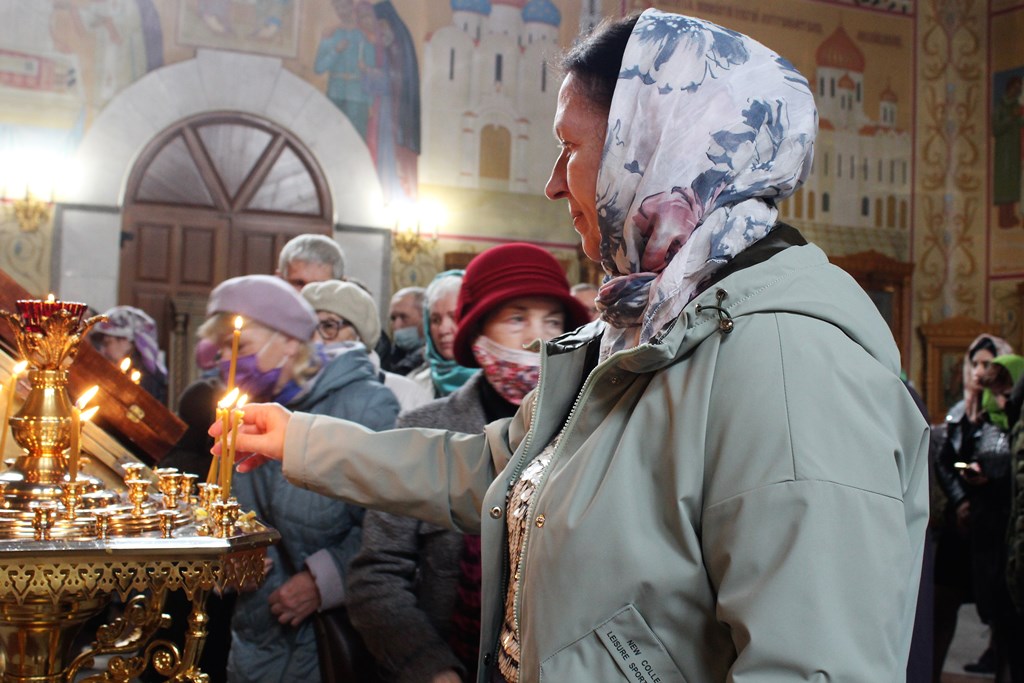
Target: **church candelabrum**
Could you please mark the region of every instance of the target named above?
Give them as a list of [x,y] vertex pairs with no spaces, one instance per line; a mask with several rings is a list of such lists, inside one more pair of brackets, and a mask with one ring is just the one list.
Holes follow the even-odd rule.
[[[206,681],[197,664],[206,636],[205,601],[211,590],[231,590],[260,583],[264,577],[263,561],[266,550],[280,535],[239,510],[238,503],[209,484],[195,486],[196,476],[158,468],[152,480],[141,462],[124,467],[124,493],[106,489],[101,481],[79,470],[81,416],[67,393],[68,371],[84,334],[100,317],[83,320],[85,304],[51,300],[18,300],[18,313],[0,312],[13,329],[19,354],[28,362],[29,391],[19,411],[5,423],[22,452],[0,476],[0,665],[3,683],[53,683],[79,680],[128,682],[150,667],[169,681]],[[193,604],[182,644],[153,637],[170,619],[161,611],[166,593],[182,589]],[[97,630],[93,644],[80,654],[70,652],[74,639],[86,621],[102,613],[116,595],[123,603],[122,615]],[[106,671],[95,673],[91,668],[97,655],[111,655]],[[7,398],[8,406],[16,398],[12,379]]]

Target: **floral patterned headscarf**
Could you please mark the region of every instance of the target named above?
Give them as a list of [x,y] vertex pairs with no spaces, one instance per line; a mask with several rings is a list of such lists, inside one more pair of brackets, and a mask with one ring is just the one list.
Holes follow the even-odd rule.
[[770,231],[777,220],[776,201],[792,194],[810,172],[818,114],[806,79],[785,59],[746,36],[705,21],[651,9],[641,14],[628,42],[611,105],[597,189],[602,265],[609,276],[599,293],[598,305],[608,326],[603,339],[602,356],[647,342],[699,294],[711,274]]
[[111,308],[103,313],[108,319],[92,327],[91,334],[102,334],[132,341],[146,371],[152,374],[168,375],[162,354],[158,345],[156,321],[141,309],[122,305]]

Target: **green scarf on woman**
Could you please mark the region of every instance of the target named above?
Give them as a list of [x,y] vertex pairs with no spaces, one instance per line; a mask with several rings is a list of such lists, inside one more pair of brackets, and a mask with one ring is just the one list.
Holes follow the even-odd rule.
[[[999,404],[996,396],[989,388],[983,390],[982,401],[982,409],[987,413],[989,421],[1004,431],[1009,431],[1008,418],[1004,410]],[[1012,354],[997,356],[990,363],[1000,365],[1008,371],[1011,377],[1010,387],[1013,387],[1024,373],[1024,357]]]

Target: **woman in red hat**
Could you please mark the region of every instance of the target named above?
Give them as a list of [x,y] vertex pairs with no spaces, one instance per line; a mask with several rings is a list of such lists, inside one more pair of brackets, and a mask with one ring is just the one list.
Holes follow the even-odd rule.
[[[347,601],[349,616],[377,660],[385,679],[413,683],[454,683],[474,679],[480,631],[480,536],[450,530],[410,517],[370,510],[364,518],[362,548],[353,560],[347,579]],[[483,368],[452,394],[400,415],[396,427],[425,427],[465,433],[482,433],[486,424],[514,415],[524,396],[538,383],[540,353],[523,348],[538,339],[546,341],[587,322],[586,309],[573,296],[559,263],[544,250],[530,244],[507,244],[484,251],[469,264],[458,292],[454,353],[459,366]]]

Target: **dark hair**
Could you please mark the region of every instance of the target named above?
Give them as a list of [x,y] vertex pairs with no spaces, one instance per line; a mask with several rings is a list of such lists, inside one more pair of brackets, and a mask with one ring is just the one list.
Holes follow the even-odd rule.
[[612,98],[619,75],[623,55],[630,36],[640,15],[637,13],[618,20],[607,18],[599,24],[588,34],[567,51],[560,60],[559,66],[564,73],[576,76],[583,88],[585,95],[593,102],[606,110],[610,109]]
[[1010,370],[998,363],[991,363],[979,379],[979,383],[982,387],[987,388],[995,394],[999,394],[1007,392],[1013,388],[1013,379]]
[[969,360],[973,360],[974,356],[978,351],[985,350],[989,351],[994,356],[998,356],[998,351],[994,342],[990,337],[983,337],[969,349],[968,356]]

